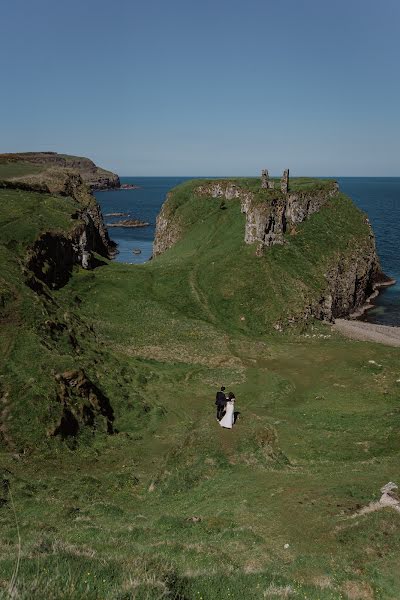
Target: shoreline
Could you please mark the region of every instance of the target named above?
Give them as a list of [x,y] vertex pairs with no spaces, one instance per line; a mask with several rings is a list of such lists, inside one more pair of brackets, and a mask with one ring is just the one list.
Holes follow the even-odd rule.
[[359,308],[353,312],[349,315],[348,319],[353,321],[358,320],[368,311],[377,306],[371,301],[378,297],[382,289],[389,287],[396,284],[397,280],[392,278],[388,278],[388,280],[379,282],[373,284],[373,292],[366,299],[364,304]]
[[400,347],[400,327],[394,326],[382,325],[355,320],[343,319],[336,319],[332,327],[334,331],[336,331],[349,338],[361,341],[373,342],[395,347]]
[[383,289],[396,284],[396,280],[392,278],[373,284],[373,291],[362,306],[351,314],[346,318],[336,318],[333,324],[332,329],[349,338],[361,341],[366,341],[378,343],[394,347],[400,347],[400,327],[393,325],[384,325],[361,320],[360,318],[368,311],[376,306],[372,301],[378,296]]

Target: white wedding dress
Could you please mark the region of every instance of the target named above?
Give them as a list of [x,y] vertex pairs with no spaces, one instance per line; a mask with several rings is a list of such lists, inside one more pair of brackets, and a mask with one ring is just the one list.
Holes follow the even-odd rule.
[[220,426],[222,427],[231,429],[233,425],[234,421],[234,401],[228,401],[226,405],[225,411],[226,411],[224,416],[219,422]]

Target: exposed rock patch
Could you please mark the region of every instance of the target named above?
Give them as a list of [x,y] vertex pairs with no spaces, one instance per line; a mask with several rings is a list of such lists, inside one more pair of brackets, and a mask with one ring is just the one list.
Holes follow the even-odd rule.
[[[323,189],[319,190],[288,193],[288,169],[283,175],[281,192],[269,189],[264,198],[260,199],[253,191],[243,188],[239,185],[228,180],[215,181],[198,187],[196,193],[202,197],[222,198],[229,200],[236,198],[240,199],[242,212],[246,214],[245,240],[247,244],[259,243],[265,246],[284,243],[284,234],[297,224],[302,222],[314,213],[318,211],[334,196],[338,193],[338,184],[333,181]],[[262,186],[269,186],[268,174],[266,181],[262,181]]]
[[166,200],[163,204],[156,220],[156,227],[155,236],[153,244],[153,255],[154,257],[162,254],[176,243],[182,236],[183,232],[178,219],[173,217],[171,214],[168,202],[172,196],[171,192],[167,194]]
[[67,371],[56,376],[56,380],[58,383],[58,390],[57,399],[61,406],[61,414],[59,422],[51,433],[54,436],[59,436],[64,439],[76,437],[83,427],[87,427],[93,430],[101,430],[109,434],[114,434],[114,429],[113,425],[114,419],[114,412],[109,400],[103,393],[85,374],[83,370],[76,371]]
[[115,251],[115,243],[111,241],[104,223],[100,207],[79,174],[69,170],[53,170],[50,178],[40,173],[20,180],[14,180],[2,184],[7,187],[54,194],[70,197],[76,201],[79,207],[75,215],[76,225],[69,231],[43,233],[28,249],[26,261],[26,277],[29,286],[37,292],[43,293],[43,289],[37,281],[38,280],[53,288],[59,288],[67,283],[74,265],[79,265],[87,270],[96,266],[99,262],[94,258],[93,253],[97,253],[106,258],[111,257]]
[[376,502],[372,502],[367,506],[364,507],[350,517],[353,518],[383,509],[384,508],[391,508],[400,513],[400,502],[399,489],[397,485],[393,482],[389,482],[381,488],[381,498]]

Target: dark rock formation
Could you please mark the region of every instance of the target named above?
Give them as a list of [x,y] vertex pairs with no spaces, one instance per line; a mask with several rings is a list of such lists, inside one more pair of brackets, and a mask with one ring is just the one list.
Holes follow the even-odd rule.
[[346,317],[360,310],[377,287],[393,283],[382,271],[376,249],[374,234],[367,218],[365,218],[365,223],[370,229],[370,236],[361,246],[357,245],[351,246],[346,253],[341,253],[325,274],[327,286],[318,303],[310,307],[311,314],[319,319],[331,321],[335,318]]
[[28,286],[43,294],[43,289],[38,282],[38,280],[53,288],[59,288],[67,283],[74,265],[79,265],[86,269],[92,268],[99,263],[93,256],[94,251],[107,259],[115,253],[115,243],[111,241],[104,223],[100,208],[95,199],[82,179],[79,173],[65,169],[54,169],[19,180],[11,180],[0,184],[7,187],[48,193],[71,197],[78,203],[79,208],[75,215],[76,225],[69,231],[43,233],[28,250],[26,265]]
[[61,406],[61,413],[59,422],[51,433],[54,436],[59,436],[64,439],[76,437],[83,427],[87,427],[93,430],[101,430],[109,434],[114,434],[114,429],[113,425],[114,419],[114,412],[109,400],[93,382],[88,378],[83,370],[76,371],[67,371],[56,376],[56,380],[58,383],[58,392],[57,399]]
[[99,232],[90,216],[87,213],[84,217],[85,221],[67,234],[48,232],[41,235],[29,249],[26,262],[26,269],[27,281],[34,290],[36,283],[32,280],[31,273],[37,279],[54,289],[58,289],[67,283],[71,275],[73,267],[78,264],[85,269],[94,268],[99,262],[94,258],[92,253],[96,252],[106,257],[108,253]]

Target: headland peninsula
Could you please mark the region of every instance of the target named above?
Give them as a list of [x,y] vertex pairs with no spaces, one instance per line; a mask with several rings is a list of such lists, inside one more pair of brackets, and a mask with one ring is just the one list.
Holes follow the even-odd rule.
[[[369,220],[329,179],[270,177],[188,181],[170,192],[158,217],[152,261],[134,266],[110,261],[115,251],[91,189],[118,185],[118,176],[100,169],[87,159],[52,154],[45,164],[24,154],[0,156],[0,466],[2,482],[0,489],[0,596],[25,599],[54,598],[159,598],[223,600],[277,598],[339,599],[394,599],[400,595],[400,523],[398,490],[400,437],[399,348],[342,337],[333,324],[360,310],[377,286],[389,281],[381,269]],[[236,394],[237,422],[232,430],[223,430],[215,420],[215,392],[223,385]]]

